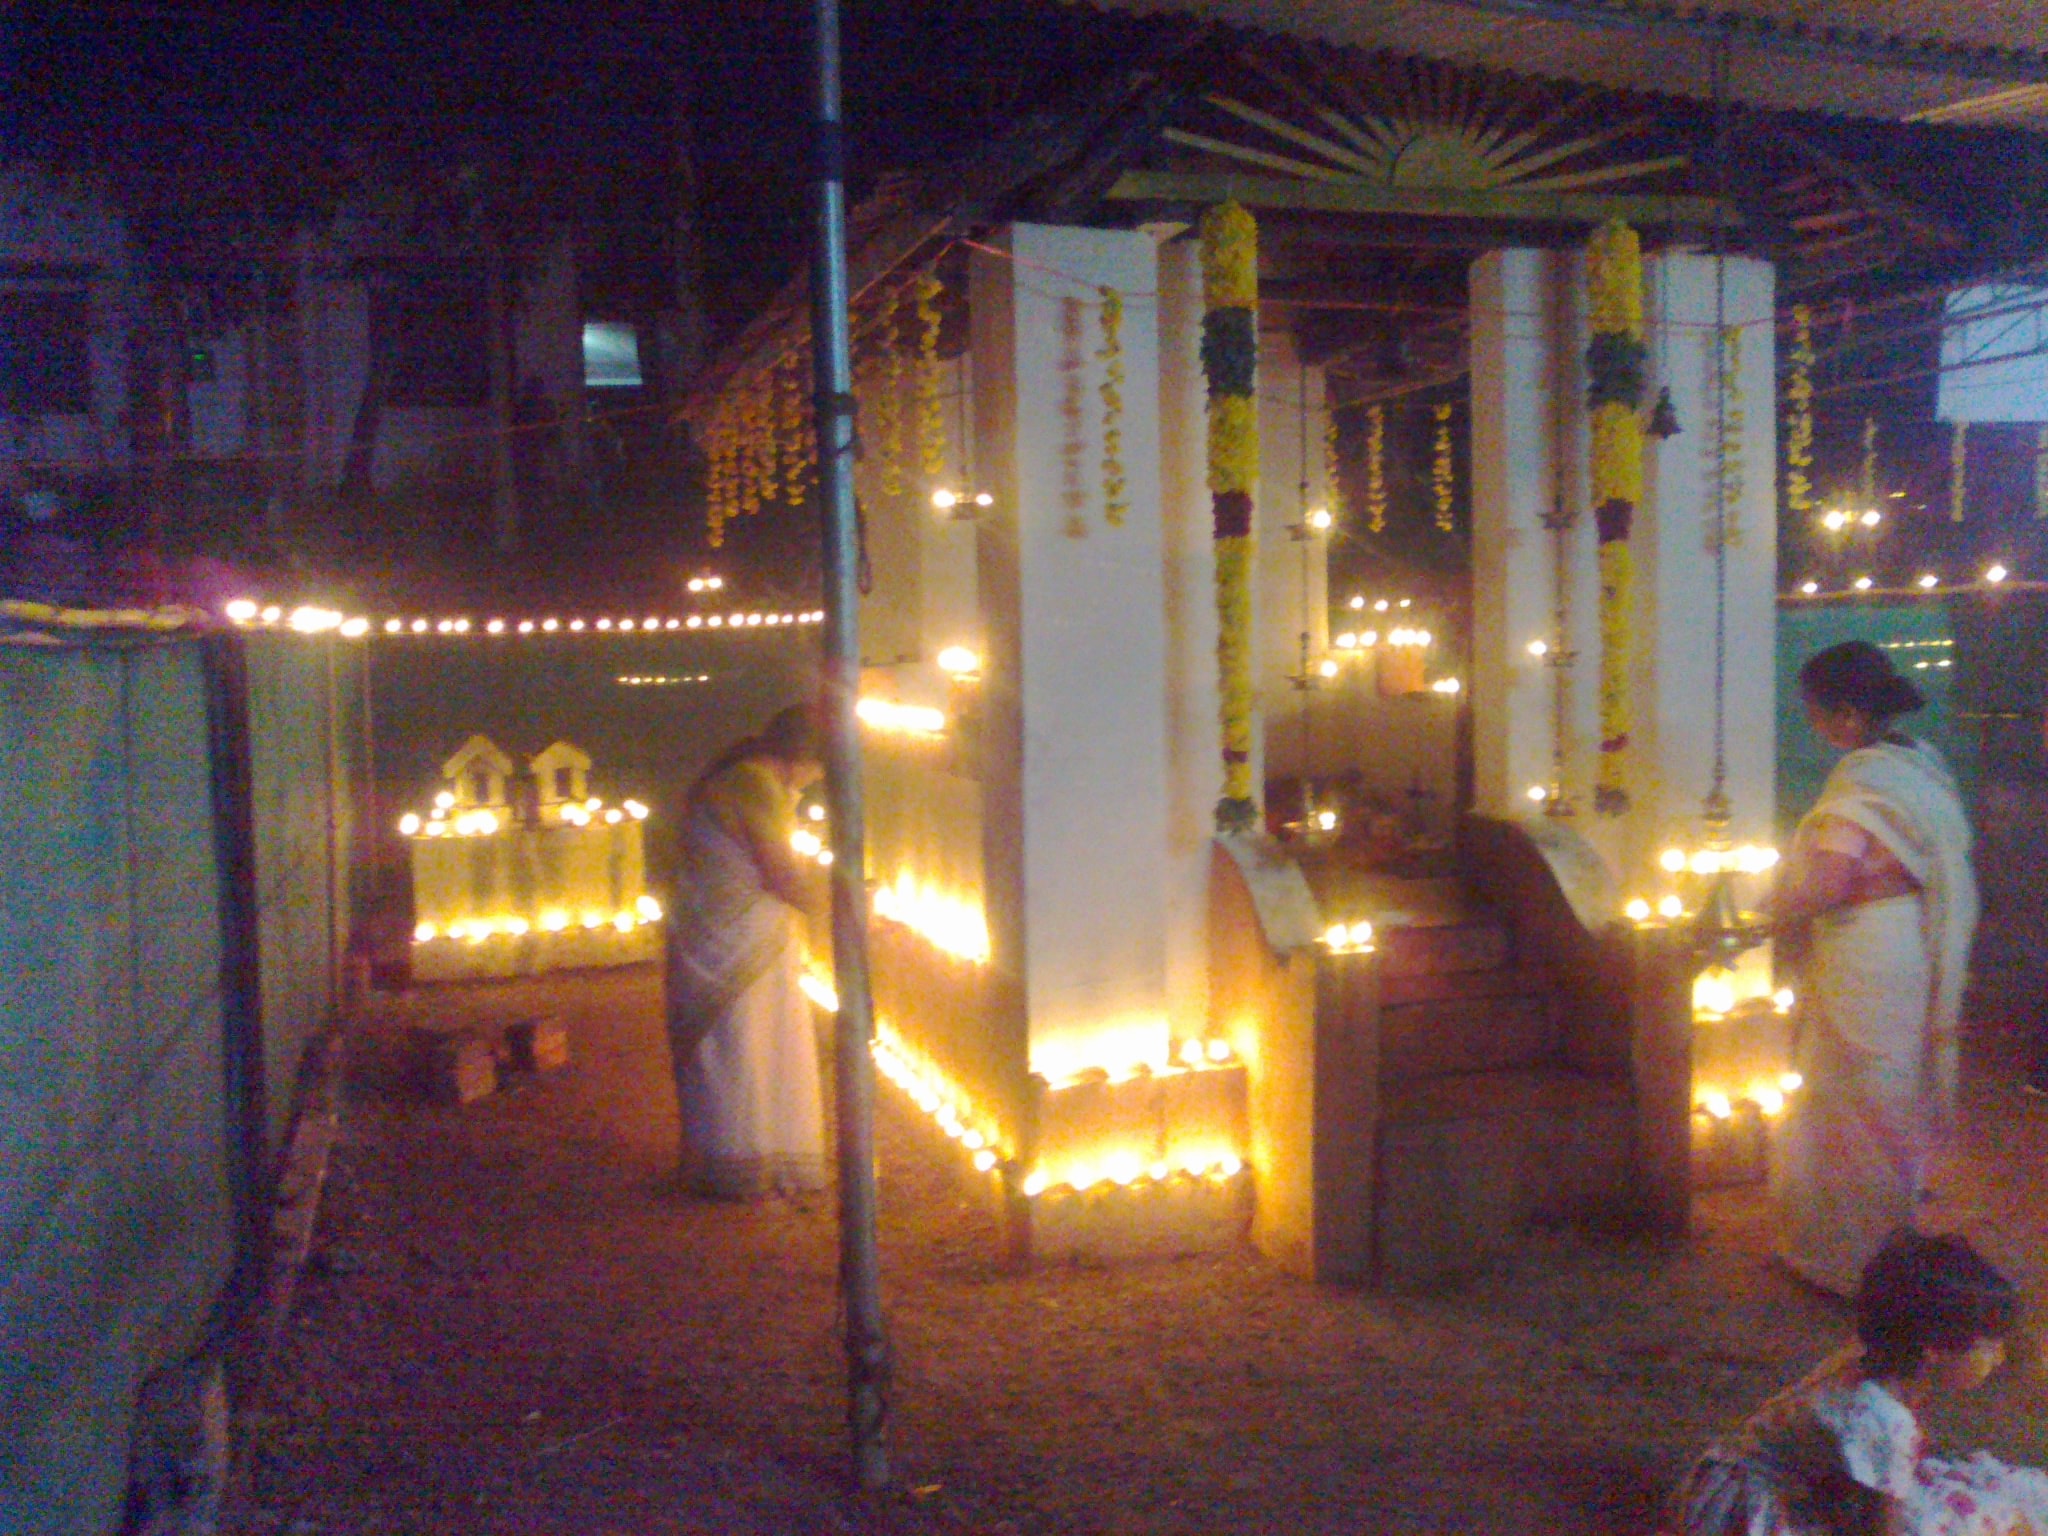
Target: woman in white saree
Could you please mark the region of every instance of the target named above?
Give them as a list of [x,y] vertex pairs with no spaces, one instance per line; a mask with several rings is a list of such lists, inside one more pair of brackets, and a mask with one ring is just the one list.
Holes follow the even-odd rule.
[[682,1120],[684,1177],[691,1189],[712,1198],[739,1199],[820,1189],[826,1183],[819,1065],[810,1006],[801,991],[801,910],[811,902],[810,878],[792,845],[797,797],[820,772],[811,712],[799,707],[783,711],[759,735],[740,742],[710,767],[691,789],[681,827],[667,951],[668,1026]]
[[1771,1182],[1778,1217],[1777,1254],[1800,1277],[1837,1294],[1852,1295],[1861,1269],[1893,1230],[1910,1222],[1926,1192],[1930,1159],[1950,1129],[1956,1088],[1958,1016],[1979,901],[1970,863],[1971,833],[1955,780],[1938,753],[1894,728],[1896,718],[1921,707],[1923,699],[1875,646],[1856,640],[1818,652],[1800,670],[1801,695],[1817,735],[1844,753],[1800,827],[1766,911],[1800,971],[1796,1065],[1805,1083],[1773,1148]]

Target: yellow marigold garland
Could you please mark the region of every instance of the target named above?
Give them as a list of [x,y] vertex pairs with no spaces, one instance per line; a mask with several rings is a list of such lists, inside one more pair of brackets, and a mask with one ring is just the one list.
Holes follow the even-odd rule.
[[1346,499],[1342,479],[1337,418],[1334,411],[1326,405],[1323,439],[1323,462],[1326,505],[1334,526],[1342,526],[1346,509]]
[[919,344],[919,370],[916,389],[920,462],[924,476],[936,480],[946,473],[946,439],[941,386],[939,349],[941,313],[937,303],[944,286],[935,273],[927,273],[918,278],[915,288],[915,313],[920,323]]
[[1811,337],[1811,310],[1801,304],[1793,309],[1793,331],[1785,393],[1787,405],[1785,506],[1790,513],[1801,516],[1814,510],[1810,472],[1813,465],[1813,384],[1812,371],[1816,360]]
[[1628,810],[1627,772],[1632,724],[1630,681],[1633,651],[1634,567],[1629,541],[1633,517],[1643,492],[1643,434],[1639,415],[1648,364],[1642,325],[1642,274],[1640,248],[1635,231],[1617,219],[1600,226],[1589,244],[1587,262],[1591,338],[1587,351],[1592,434],[1591,488],[1598,538],[1601,653],[1599,680],[1600,745],[1594,799],[1596,811],[1615,816]]
[[1955,523],[1964,522],[1967,487],[1967,445],[1968,425],[1967,421],[1958,421],[1952,424],[1950,490],[1950,520]]
[[1455,487],[1452,432],[1451,427],[1453,408],[1452,403],[1446,402],[1434,406],[1435,426],[1431,475],[1435,527],[1446,534],[1453,530],[1453,507]]
[[1208,483],[1213,500],[1219,702],[1223,765],[1223,793],[1214,813],[1218,832],[1245,831],[1254,825],[1258,816],[1252,776],[1251,572],[1253,561],[1253,495],[1257,484],[1259,453],[1255,389],[1256,365],[1257,231],[1252,216],[1238,204],[1226,203],[1208,209],[1200,225],[1205,307],[1201,356],[1208,387]]
[[1746,420],[1741,378],[1743,332],[1739,326],[1724,326],[1721,335],[1721,367],[1724,392],[1721,411],[1721,434],[1719,471],[1722,500],[1722,539],[1729,548],[1739,547],[1742,541],[1741,507],[1745,476],[1743,449]]
[[2037,428],[2034,467],[2034,517],[2038,520],[2048,520],[2048,424]]
[[1373,405],[1367,412],[1367,530],[1374,535],[1385,531],[1388,496],[1385,468],[1385,411],[1383,406]]
[[1121,526],[1128,510],[1125,473],[1121,457],[1122,386],[1125,379],[1121,333],[1123,301],[1120,293],[1110,286],[1099,287],[1100,302],[1099,315],[1102,343],[1097,355],[1103,364],[1103,376],[1099,391],[1103,409],[1102,440],[1103,509],[1105,522],[1112,527]]
[[904,356],[900,305],[892,306],[890,318],[882,333],[882,362],[877,383],[876,426],[880,457],[880,489],[883,496],[891,499],[901,496],[905,487],[905,415],[903,407]]
[[1861,446],[1860,489],[1864,507],[1875,507],[1878,492],[1878,461],[1877,452],[1878,426],[1874,416],[1866,416],[1862,430]]
[[736,443],[729,409],[721,403],[707,427],[708,466],[706,494],[707,542],[712,549],[723,547],[725,525],[733,514],[736,467],[735,457]]
[[775,379],[776,447],[780,477],[779,494],[781,499],[793,505],[801,503],[804,493],[803,414],[800,358],[792,355],[778,371]]

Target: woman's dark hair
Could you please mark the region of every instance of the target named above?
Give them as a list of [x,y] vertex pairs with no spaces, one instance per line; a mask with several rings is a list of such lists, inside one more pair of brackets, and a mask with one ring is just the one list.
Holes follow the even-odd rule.
[[816,707],[812,703],[788,706],[773,716],[754,739],[756,749],[785,762],[815,762],[821,759],[821,730]]
[[1918,689],[1897,674],[1882,651],[1868,641],[1852,640],[1823,649],[1807,659],[1798,672],[1802,694],[1824,708],[1854,707],[1880,724],[1896,716],[1921,709],[1925,701]]
[[1903,1229],[1890,1237],[1864,1268],[1856,1300],[1857,1332],[1865,1348],[1864,1370],[1874,1376],[1906,1375],[1917,1368],[1927,1350],[1961,1351],[1980,1339],[2001,1335],[2012,1327],[2019,1306],[2015,1285],[1960,1237],[1926,1235]]

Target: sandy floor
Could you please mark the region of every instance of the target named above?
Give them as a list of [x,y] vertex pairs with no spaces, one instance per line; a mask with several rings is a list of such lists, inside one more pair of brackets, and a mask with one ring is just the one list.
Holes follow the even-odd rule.
[[[355,1044],[349,1104],[315,1248],[266,1407],[250,1428],[258,1449],[240,1529],[261,1533],[462,1533],[639,1536],[676,1532],[1576,1533],[1650,1531],[1665,1489],[1697,1443],[1842,1338],[1843,1314],[1764,1265],[1761,1201],[1745,1190],[1705,1198],[1690,1240],[1666,1246],[1572,1234],[1540,1234],[1503,1270],[1439,1299],[1395,1300],[1305,1285],[1279,1275],[1250,1253],[1107,1270],[996,1271],[994,1235],[886,1089],[880,1134],[886,1300],[895,1351],[891,1491],[867,1498],[848,1493],[832,1205],[708,1206],[673,1190],[674,1110],[651,973],[527,985],[522,995],[569,1020],[575,1066],[462,1110],[423,1105],[398,1070],[395,1028],[427,998],[388,999]],[[2048,1281],[2048,1105],[2013,1090],[2010,1044],[1990,1029],[1973,1064],[1966,1191],[1980,1241],[2037,1291]],[[2038,1366],[2008,1372],[1936,1432],[2022,1460],[2048,1464],[2048,1386]]]

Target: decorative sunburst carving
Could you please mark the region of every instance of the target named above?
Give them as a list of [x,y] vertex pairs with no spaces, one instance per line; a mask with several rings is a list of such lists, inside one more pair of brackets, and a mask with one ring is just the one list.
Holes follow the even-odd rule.
[[1687,155],[1629,156],[1624,148],[1654,126],[1654,118],[1642,115],[1592,132],[1570,135],[1565,124],[1602,93],[1586,90],[1559,102],[1552,93],[1515,88],[1504,81],[1422,61],[1408,61],[1376,71],[1369,80],[1325,77],[1322,92],[1312,92],[1257,58],[1244,60],[1273,87],[1279,99],[1267,108],[1221,93],[1203,97],[1210,106],[1255,132],[1229,138],[1177,128],[1164,130],[1169,141],[1237,164],[1335,186],[1463,193],[1509,192],[1530,196],[1635,188],[1686,167]]

